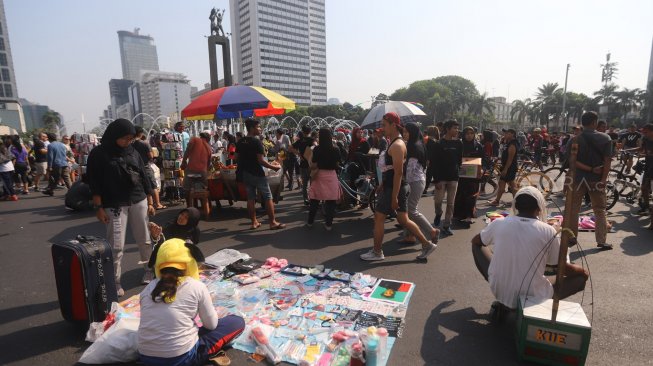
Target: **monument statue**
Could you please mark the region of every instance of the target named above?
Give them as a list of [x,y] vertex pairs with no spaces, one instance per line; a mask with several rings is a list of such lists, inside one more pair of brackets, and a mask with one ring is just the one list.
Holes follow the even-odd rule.
[[222,21],[224,16],[225,10],[223,9],[222,11],[218,10],[214,7],[211,11],[209,18],[211,25],[211,35],[215,35],[224,37],[225,33],[222,26]]

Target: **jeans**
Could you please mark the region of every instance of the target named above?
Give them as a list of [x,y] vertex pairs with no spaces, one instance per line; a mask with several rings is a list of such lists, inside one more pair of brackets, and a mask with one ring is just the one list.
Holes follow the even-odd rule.
[[165,358],[152,356],[140,355],[140,359],[145,365],[152,366],[164,365],[168,366],[172,365],[177,366],[204,365],[208,363],[208,360],[216,355],[219,351],[236,338],[244,331],[245,325],[245,321],[241,317],[234,315],[229,315],[220,319],[217,326],[214,330],[209,330],[203,327],[199,329],[198,334],[199,338],[197,344],[189,351],[179,356],[171,358]]
[[247,195],[247,199],[250,201],[255,201],[257,196],[257,188],[261,195],[261,203],[264,203],[269,200],[272,200],[272,195],[266,176],[256,176],[251,174],[247,172],[243,172],[243,181],[246,187]]
[[[121,288],[120,280],[121,278],[121,263],[126,236],[127,226],[129,224],[135,240],[138,246],[141,261],[147,263],[151,253],[150,238],[148,226],[149,222],[147,211],[148,208],[147,199],[145,199],[129,206],[122,206],[118,208],[105,208],[106,213],[109,217],[109,222],[107,226],[107,237],[110,244],[111,244],[114,262],[115,280],[117,289]],[[147,264],[143,266],[146,268]]]
[[310,169],[306,167],[300,167],[300,171],[302,182],[302,196],[304,201],[308,201],[308,189],[310,178]]
[[436,216],[443,214],[442,205],[446,192],[446,200],[447,200],[445,217],[442,223],[442,227],[450,227],[453,215],[453,211],[455,199],[458,183],[458,181],[440,181],[436,183],[434,199],[435,208],[435,212]]
[[[324,208],[325,222],[327,226],[332,226],[334,215],[335,217],[336,202],[335,200],[325,200],[324,203]],[[308,221],[309,224],[313,224],[319,205],[320,200],[311,199],[310,202]]]
[[[570,276],[565,276],[562,287],[556,286],[556,276],[547,276],[547,279],[552,283],[554,290],[558,292],[560,296],[560,300],[566,298],[578,292],[582,291],[585,287],[586,279],[581,275],[574,275]],[[477,268],[487,282],[489,279],[488,271],[493,255],[492,249],[488,246],[479,246],[472,243],[472,254]]]
[[[571,209],[571,222],[573,223],[578,221],[580,210],[585,194],[589,194],[592,209],[595,216],[595,236],[597,244],[606,244],[607,236],[606,194],[605,187],[601,182],[591,182],[581,181],[578,185],[572,184],[573,194],[573,206]],[[578,225],[572,225],[572,230],[576,237],[578,234]]]
[[70,172],[70,168],[67,166],[63,167],[53,167],[49,179],[49,184],[47,188],[48,191],[53,191],[57,186],[60,179],[62,178],[67,188],[70,188],[71,184]]
[[[426,181],[417,181],[409,183],[409,194],[407,200],[407,213],[410,220],[416,223],[426,238],[430,238],[433,228],[431,224],[424,215],[419,212],[418,207],[422,194],[425,188]],[[404,230],[404,236],[408,235],[408,231]]]

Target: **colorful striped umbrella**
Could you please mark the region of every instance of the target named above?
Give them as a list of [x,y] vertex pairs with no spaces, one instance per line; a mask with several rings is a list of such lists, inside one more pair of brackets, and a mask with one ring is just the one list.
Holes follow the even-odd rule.
[[295,109],[295,103],[291,100],[277,93],[261,87],[237,85],[212,90],[197,98],[182,110],[182,118],[188,120],[212,120],[216,117],[220,119],[236,118],[261,117],[273,115],[280,115]]

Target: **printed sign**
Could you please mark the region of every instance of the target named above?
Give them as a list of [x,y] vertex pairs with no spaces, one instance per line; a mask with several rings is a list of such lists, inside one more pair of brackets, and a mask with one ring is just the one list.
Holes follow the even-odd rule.
[[579,334],[546,328],[533,325],[528,325],[526,339],[529,341],[550,346],[579,351],[582,344],[582,336]]

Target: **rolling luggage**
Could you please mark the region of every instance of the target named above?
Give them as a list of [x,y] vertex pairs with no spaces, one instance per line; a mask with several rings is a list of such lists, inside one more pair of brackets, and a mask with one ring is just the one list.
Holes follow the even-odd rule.
[[68,321],[89,323],[103,321],[110,310],[112,302],[117,302],[112,252],[110,245],[106,240],[90,236],[79,236],[75,239],[61,243],[53,244],[51,248],[58,296],[61,311],[64,319]]

